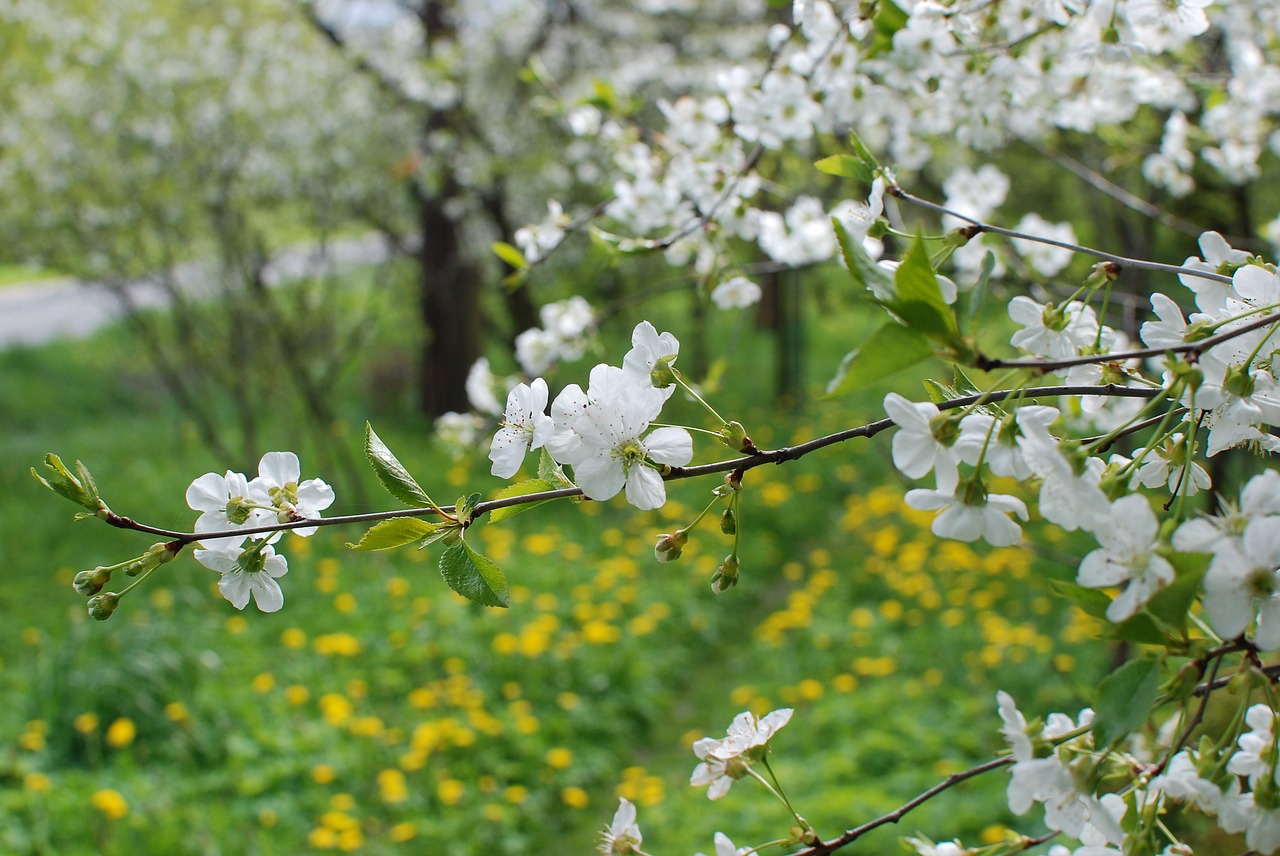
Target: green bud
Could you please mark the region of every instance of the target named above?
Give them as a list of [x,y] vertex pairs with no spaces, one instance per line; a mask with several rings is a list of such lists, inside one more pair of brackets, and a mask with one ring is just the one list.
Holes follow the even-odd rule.
[[737,585],[739,578],[740,563],[736,554],[730,554],[715,572],[712,577],[711,586],[713,592],[719,594]]
[[1096,288],[1115,281],[1119,278],[1121,268],[1118,263],[1111,261],[1104,261],[1095,265],[1085,281],[1085,285],[1090,288]]
[[732,508],[726,508],[723,513],[720,519],[720,528],[722,532],[727,535],[732,535],[737,533],[737,523],[736,516]]
[[100,592],[110,579],[111,572],[101,565],[91,570],[87,570],[77,573],[73,581],[73,586],[76,592],[85,596],[91,596]]
[[724,423],[719,432],[723,443],[730,448],[742,453],[751,454],[758,452],[757,447],[747,434],[743,425],[735,421]]
[[106,620],[113,614],[119,604],[120,596],[112,591],[102,594],[97,594],[90,598],[87,605],[89,615],[96,620]]
[[669,355],[656,360],[650,376],[651,382],[655,388],[665,388],[677,382],[672,364],[675,359],[675,355]]
[[674,533],[659,535],[655,550],[655,557],[660,562],[670,562],[679,558],[685,545],[689,539],[686,530],[680,530]]
[[1222,388],[1241,398],[1246,398],[1252,395],[1256,384],[1247,367],[1239,366],[1233,366],[1227,370],[1222,384]]

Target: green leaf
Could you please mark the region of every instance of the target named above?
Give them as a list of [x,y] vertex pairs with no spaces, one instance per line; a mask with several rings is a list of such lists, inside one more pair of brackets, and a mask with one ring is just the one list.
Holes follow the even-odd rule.
[[970,335],[976,338],[980,321],[980,313],[986,297],[995,263],[995,256],[991,251],[987,251],[984,255],[978,280],[968,295],[966,310],[965,327],[970,331]]
[[418,541],[428,537],[448,527],[446,523],[433,523],[414,518],[400,518],[380,522],[371,527],[357,543],[346,543],[347,547],[356,550],[368,551],[389,549]]
[[833,217],[832,222],[843,259],[850,275],[856,285],[871,292],[878,299],[882,301],[894,295],[894,282],[891,276],[868,255],[860,242],[853,238],[839,219]]
[[824,398],[834,398],[862,388],[878,381],[888,375],[917,363],[933,355],[933,349],[925,339],[913,331],[894,322],[890,321],[879,328],[859,347],[845,356],[834,378],[828,383]]
[[[555,489],[555,485],[545,479],[534,479],[509,485],[498,492],[494,498],[499,499],[526,496],[533,494]],[[548,500],[527,503],[495,509],[489,516],[490,522],[498,522],[529,510],[548,501]]]
[[464,527],[469,525],[473,516],[475,507],[481,502],[483,498],[481,494],[477,492],[472,493],[458,498],[455,504],[454,516],[460,523]]
[[1146,610],[1181,635],[1186,633],[1188,616],[1191,605],[1199,593],[1202,581],[1211,560],[1210,554],[1171,551],[1159,551],[1174,567],[1176,576],[1174,582],[1158,591],[1146,605]]
[[914,330],[936,341],[950,344],[959,337],[952,309],[944,300],[926,247],[922,238],[917,236],[896,271],[894,278],[894,297],[884,301],[885,305],[901,318]]
[[1123,665],[1102,681],[1097,696],[1093,726],[1095,746],[1100,748],[1112,745],[1145,722],[1151,712],[1159,685],[1160,667],[1158,660],[1144,658],[1131,661]]
[[50,479],[43,476],[33,467],[29,470],[37,480],[47,488],[93,513],[105,508],[105,504],[101,501],[96,484],[88,470],[79,460],[75,462],[76,475],[72,474],[57,455],[50,453],[45,456],[44,464],[53,474]]
[[504,262],[516,271],[519,271],[527,267],[528,262],[522,251],[508,243],[499,241],[493,243],[491,246],[492,251]]
[[873,25],[877,33],[886,36],[891,37],[898,31],[905,27],[908,21],[908,15],[904,10],[891,0],[879,0],[873,20]]
[[971,395],[980,393],[981,391],[977,386],[964,372],[959,364],[953,364],[953,385],[956,390],[963,395]]
[[561,465],[555,461],[544,447],[539,458],[538,471],[538,478],[550,484],[552,488],[571,488],[576,487],[575,483],[566,476]]
[[824,173],[841,177],[850,178],[868,184],[874,180],[876,167],[874,161],[868,162],[852,155],[844,154],[837,154],[822,159],[814,163],[815,168]]
[[1167,645],[1170,641],[1170,635],[1155,618],[1145,612],[1138,612],[1111,628],[1107,637],[1141,644],[1160,645]]
[[366,455],[379,481],[392,496],[411,507],[431,507],[435,505],[395,456],[376,434],[367,421],[366,426]]
[[470,600],[487,606],[504,607],[509,606],[509,593],[505,577],[496,564],[470,547],[463,539],[446,548],[440,559],[440,568],[443,578],[454,591]]
[[1100,590],[1085,588],[1074,583],[1058,580],[1049,580],[1049,587],[1052,592],[1077,606],[1088,615],[1098,618],[1104,618],[1111,599]]

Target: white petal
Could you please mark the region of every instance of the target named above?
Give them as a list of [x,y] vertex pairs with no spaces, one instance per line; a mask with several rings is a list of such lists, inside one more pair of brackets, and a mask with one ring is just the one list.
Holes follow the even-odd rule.
[[259,464],[259,477],[267,482],[269,486],[282,487],[292,482],[296,484],[300,478],[300,463],[296,454],[291,452],[269,452],[262,457]]
[[684,466],[691,461],[693,454],[692,436],[683,428],[669,426],[656,429],[643,440],[648,457],[657,463],[675,466]]
[[626,499],[632,505],[641,510],[651,510],[661,507],[665,502],[666,498],[665,485],[660,475],[650,468],[637,465],[633,467],[626,481]]

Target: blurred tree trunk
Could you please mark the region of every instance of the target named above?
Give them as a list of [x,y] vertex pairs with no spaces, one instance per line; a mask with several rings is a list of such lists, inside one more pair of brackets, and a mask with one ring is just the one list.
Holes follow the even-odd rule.
[[444,213],[447,203],[458,191],[456,184],[450,181],[439,198],[427,196],[415,187],[414,197],[417,204],[421,238],[417,261],[421,292],[420,307],[426,338],[423,346],[419,391],[420,406],[425,414],[433,417],[449,411],[466,412],[470,407],[464,387],[469,368],[480,354],[480,276],[465,256],[456,224]]

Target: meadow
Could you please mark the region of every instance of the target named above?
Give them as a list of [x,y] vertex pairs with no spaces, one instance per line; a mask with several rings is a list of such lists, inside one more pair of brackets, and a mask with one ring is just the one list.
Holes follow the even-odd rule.
[[[994,692],[1005,688],[1027,709],[1076,711],[1110,664],[1095,621],[1050,595],[1051,581],[1073,579],[1072,549],[989,548],[936,540],[927,517],[902,506],[903,484],[887,466],[888,436],[845,444],[781,467],[753,470],[743,486],[742,584],[721,596],[710,592],[710,576],[730,545],[711,520],[697,531],[678,563],[656,563],[654,537],[686,523],[707,503],[713,483],[677,482],[659,513],[638,513],[621,501],[543,506],[500,523],[479,522],[470,537],[513,581],[511,608],[492,610],[461,600],[439,578],[434,549],[355,554],[344,546],[360,533],[336,528],[286,542],[285,608],[274,615],[237,611],[216,595],[215,575],[184,556],[162,569],[105,623],[91,622],[70,583],[76,571],[137,554],[149,542],[91,520],[71,523],[73,508],[39,486],[27,471],[49,451],[88,463],[114,510],[157,525],[188,528],[194,518],[181,499],[192,477],[231,466],[210,456],[146,369],[127,330],[112,328],[90,340],[0,352],[0,402],[6,442],[0,450],[0,542],[6,562],[0,621],[0,851],[16,854],[587,853],[623,795],[636,803],[650,854],[709,852],[716,829],[732,829],[739,846],[785,835],[789,817],[762,789],[744,780],[716,804],[688,785],[694,739],[721,735],[737,711],[795,707],[795,718],[774,741],[773,764],[797,809],[825,836],[894,808],[939,780],[1002,751]],[[355,365],[334,436],[358,450],[365,416],[434,497],[499,490],[482,453],[457,460],[433,444],[422,421],[369,381],[376,365]],[[1010,816],[1003,797],[1007,775],[997,772],[966,783],[865,841],[871,852],[897,852],[902,833],[989,842],[1040,828]],[[729,418],[740,416],[762,448],[797,441],[878,417],[886,389],[921,395],[888,379],[856,397],[784,414],[730,372],[714,401]],[[806,389],[814,398],[850,342],[850,318],[810,307]],[[773,342],[737,315],[714,319],[710,342],[735,341],[734,365],[770,366]],[[332,514],[394,507],[370,476],[359,503],[340,493]],[[630,323],[604,329],[605,359],[620,360]],[[262,431],[267,450],[290,447],[291,425],[274,423]],[[558,375],[561,384],[583,379],[589,362]],[[718,458],[708,443],[697,461]],[[1027,541],[1055,543],[1034,530]]]

